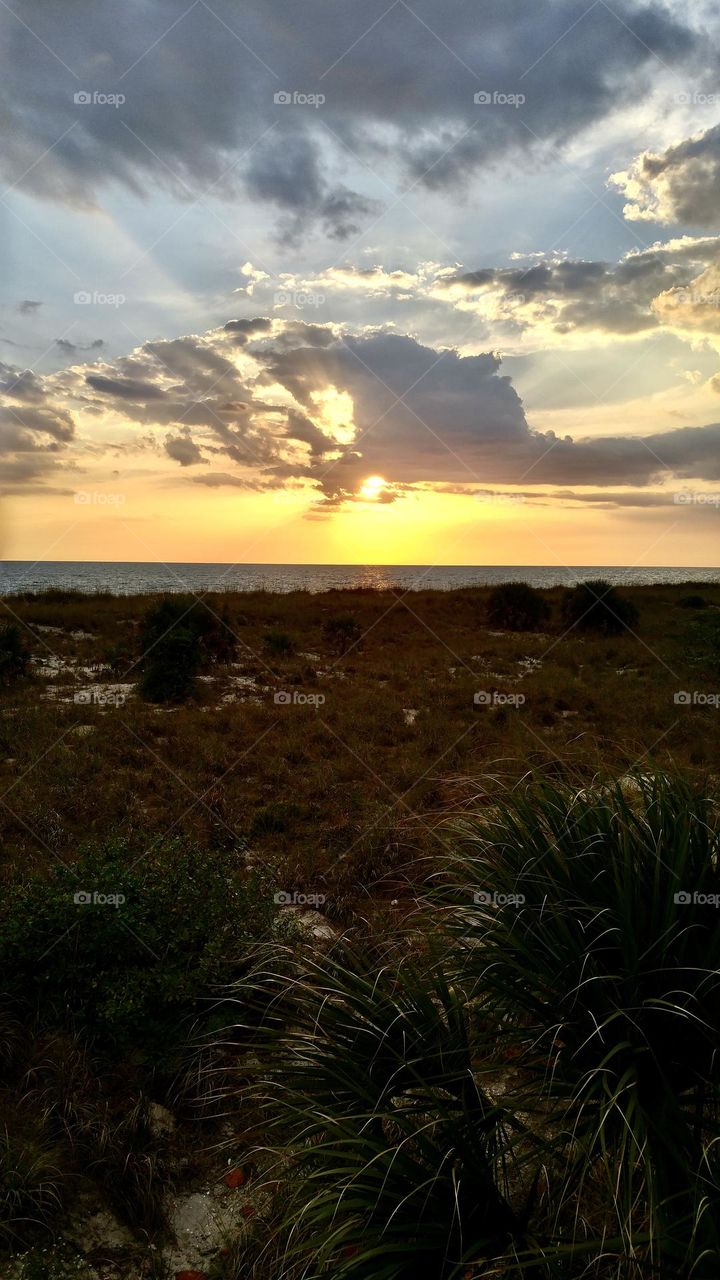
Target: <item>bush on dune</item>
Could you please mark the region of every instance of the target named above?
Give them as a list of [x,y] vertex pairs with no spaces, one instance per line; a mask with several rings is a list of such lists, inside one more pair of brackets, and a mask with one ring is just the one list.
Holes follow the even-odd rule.
[[196,637],[185,627],[177,627],[157,641],[147,658],[139,686],[140,693],[147,701],[159,703],[181,703],[186,701],[194,691],[201,664],[200,653]]
[[487,606],[487,618],[490,625],[499,629],[514,631],[529,631],[536,630],[550,618],[551,608],[539,591],[525,583],[504,583],[493,589],[489,596]]
[[257,877],[249,878],[236,849],[202,852],[180,841],[169,840],[147,852],[121,844],[88,849],[73,866],[55,865],[47,876],[34,875],[13,887],[0,904],[0,964],[5,992],[28,1005],[46,1027],[71,1025],[101,1044],[138,1050],[152,1059],[170,1055],[182,1038],[182,1022],[199,1011],[201,1003],[234,965],[242,962],[250,946],[268,925],[273,911],[272,896]]
[[25,675],[30,661],[30,653],[26,645],[19,627],[13,623],[0,626],[0,684],[7,685]]
[[201,601],[188,600],[183,597],[169,597],[161,600],[151,607],[143,619],[140,636],[143,673],[140,683],[140,694],[151,702],[185,702],[196,689],[196,678],[200,671],[215,663],[229,664],[235,659],[237,646],[234,634],[226,616],[216,614]]
[[323,626],[323,636],[330,649],[339,656],[342,656],[358,643],[362,635],[362,628],[355,618],[349,615],[339,615],[328,620]]
[[277,629],[271,629],[264,635],[263,642],[266,653],[272,658],[280,658],[292,656],[295,651],[295,646],[291,637],[286,633]]
[[592,580],[578,584],[567,592],[563,601],[563,622],[566,627],[609,636],[617,635],[636,626],[639,616],[635,606],[621,595],[605,580]]

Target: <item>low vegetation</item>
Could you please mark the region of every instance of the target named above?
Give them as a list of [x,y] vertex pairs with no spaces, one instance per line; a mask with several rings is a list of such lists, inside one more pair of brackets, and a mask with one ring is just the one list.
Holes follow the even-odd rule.
[[603,580],[594,580],[579,584],[567,592],[563,600],[562,613],[565,625],[583,632],[593,632],[608,636],[618,635],[637,626],[639,618],[638,611],[633,603]]
[[[720,586],[706,583],[688,606],[689,584],[610,591],[596,581],[570,591],[347,592],[115,598],[60,592],[12,598],[0,645],[0,1058],[0,1231],[10,1280],[41,1280],[93,1271],[104,1280],[199,1273],[215,1280],[428,1276],[428,1280],[713,1277],[718,1273],[717,1056],[720,1046],[717,774],[720,739]],[[181,1256],[175,1204],[221,1192],[234,1215],[210,1249]],[[129,1235],[112,1256],[78,1244],[67,1225],[89,1211],[111,1215]]]
[[490,626],[513,631],[531,631],[539,629],[551,617],[551,607],[541,592],[524,583],[507,583],[494,588],[490,593],[487,605],[487,616]]
[[715,1068],[720,1035],[719,822],[717,802],[675,780],[637,777],[589,790],[545,782],[482,798],[493,807],[448,826],[448,858],[408,934],[379,949],[338,947],[327,958],[271,954],[240,991],[263,1009],[257,1091],[279,1168],[292,1167],[278,1224],[265,1243],[268,1274],[370,1277],[524,1275],[593,1275],[644,1274],[715,1277],[720,1259],[720,1160],[716,1146],[720,1082]]

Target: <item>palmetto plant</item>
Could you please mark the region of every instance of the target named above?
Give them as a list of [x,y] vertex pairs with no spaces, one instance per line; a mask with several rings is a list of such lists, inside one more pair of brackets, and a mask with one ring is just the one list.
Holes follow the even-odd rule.
[[714,803],[675,779],[638,777],[587,792],[544,783],[512,791],[482,817],[465,819],[457,830],[458,850],[448,869],[455,899],[449,914],[456,941],[452,964],[470,993],[478,1016],[493,1028],[499,1052],[513,1061],[516,1078],[524,1084],[523,1114],[535,1110],[550,1147],[566,1161],[565,1187],[556,1207],[558,1228],[569,1208],[582,1213],[605,1179],[604,1197],[624,1241],[626,1257],[636,1251],[663,1276],[717,1276],[720,1268],[720,1165],[717,1148],[720,1084],[720,894],[718,809]]
[[717,1135],[720,1110],[720,898],[718,813],[714,803],[678,780],[637,777],[585,790],[541,782],[506,792],[482,816],[455,820],[448,835],[453,851],[414,933],[377,955],[339,945],[324,957],[277,950],[240,986],[260,1063],[254,1092],[268,1119],[268,1148],[278,1155],[270,1180],[281,1179],[285,1216],[266,1248],[258,1274],[295,1280],[391,1280],[510,1276],[525,1280],[595,1277],[715,1280],[720,1271],[720,1166]]
[[379,958],[344,950],[330,957],[305,958],[298,970],[281,954],[257,971],[244,992],[266,1001],[260,1038],[262,1062],[255,1093],[268,1114],[269,1142],[287,1175],[284,1220],[273,1246],[272,1274],[277,1277],[371,1277],[375,1280],[400,1280],[412,1276],[432,1280],[465,1275],[475,1261],[505,1253],[524,1233],[523,1213],[511,1206],[511,1184],[523,1187],[523,1170],[509,1164],[510,1133],[516,1122],[482,1089],[482,1064],[478,1063],[465,1001],[435,965],[383,965]]

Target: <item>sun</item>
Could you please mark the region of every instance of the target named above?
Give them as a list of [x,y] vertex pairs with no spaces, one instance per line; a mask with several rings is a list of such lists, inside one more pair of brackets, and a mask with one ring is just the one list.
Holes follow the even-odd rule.
[[359,492],[360,496],[366,500],[371,501],[377,500],[388,484],[383,477],[378,475],[373,475],[366,478],[361,485]]

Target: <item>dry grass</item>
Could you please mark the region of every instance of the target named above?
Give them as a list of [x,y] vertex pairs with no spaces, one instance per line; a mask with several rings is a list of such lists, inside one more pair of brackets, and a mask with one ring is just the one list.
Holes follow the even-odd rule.
[[[248,844],[286,887],[326,893],[328,912],[345,919],[384,875],[434,851],[436,815],[473,789],[472,780],[491,772],[512,779],[532,768],[592,776],[599,768],[621,773],[639,760],[702,773],[717,759],[720,718],[714,706],[678,706],[673,697],[680,689],[714,692],[718,686],[719,586],[702,590],[715,607],[697,610],[678,607],[687,587],[628,588],[626,594],[641,612],[637,634],[598,640],[561,629],[559,592],[545,592],[554,614],[544,633],[498,634],[486,626],[484,590],[411,593],[403,598],[377,591],[207,596],[206,608],[225,617],[238,645],[235,665],[214,667],[188,704],[171,708],[148,705],[137,696],[140,623],[150,600],[78,596],[7,598],[8,619],[20,621],[33,656],[34,677],[0,691],[0,829],[5,877],[57,857],[72,861],[80,843],[118,833],[153,842],[167,833],[186,834],[199,845]],[[339,657],[327,623],[348,615],[357,621],[363,638]],[[276,654],[266,638],[280,632],[290,637],[293,652]],[[488,706],[473,703],[480,690],[497,699]],[[284,706],[273,700],[280,690],[295,698]],[[521,707],[502,701],[506,695],[525,697]]]

